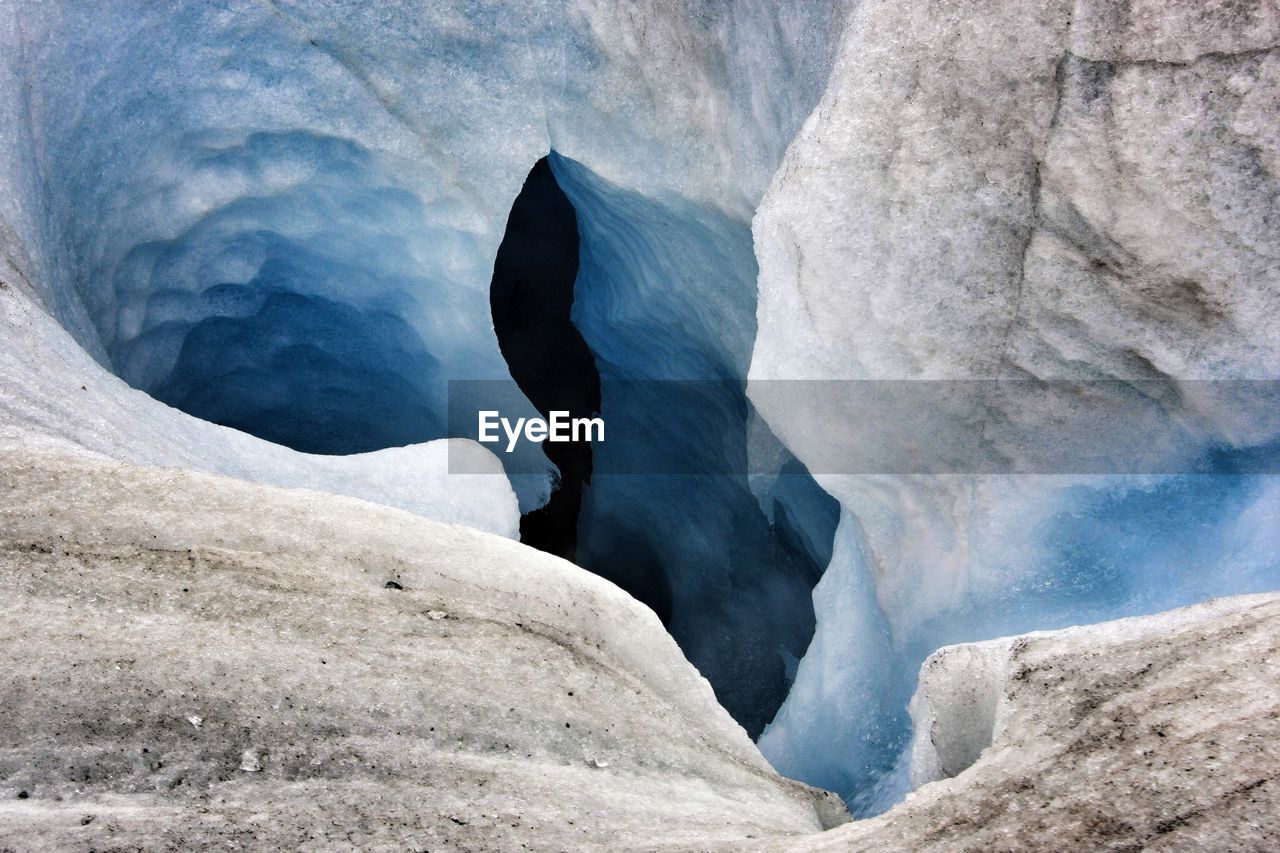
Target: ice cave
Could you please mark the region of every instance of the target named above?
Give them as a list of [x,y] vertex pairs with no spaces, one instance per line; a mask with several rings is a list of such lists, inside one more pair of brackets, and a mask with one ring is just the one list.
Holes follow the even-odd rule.
[[[1280,7],[1272,0],[942,0],[674,2],[241,0],[160,3],[0,0],[0,439],[6,461],[0,523],[7,610],[0,834],[47,850],[120,841],[143,850],[227,836],[248,849],[611,849],[904,849],[1102,849],[1107,844],[1165,837],[1187,849],[1264,849],[1280,840],[1274,772],[1280,552]],[[605,441],[477,444],[476,410],[601,418]],[[1208,776],[1171,783],[1153,768],[1163,738],[1187,751]],[[403,823],[387,816],[397,796],[429,804]],[[1084,792],[1096,771],[1129,788]]]

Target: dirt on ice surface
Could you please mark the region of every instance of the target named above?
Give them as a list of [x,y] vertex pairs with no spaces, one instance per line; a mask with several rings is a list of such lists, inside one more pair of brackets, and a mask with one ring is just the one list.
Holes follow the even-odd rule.
[[979,756],[973,766],[949,768],[959,775],[924,785],[888,813],[799,841],[760,844],[760,848],[786,850],[885,851],[1267,851],[1280,847],[1280,593],[1227,598],[1151,616],[944,648],[925,661],[912,712],[916,720],[915,771],[947,770],[948,757]]
[[826,796],[775,775],[650,612],[604,580],[513,541],[347,498],[260,486],[205,474],[126,465],[85,457],[14,453],[0,461],[0,848],[9,849],[609,849],[815,832],[823,828],[817,808],[839,812]]
[[509,540],[346,498],[78,456],[12,453],[0,463],[0,696],[0,849],[399,849],[1264,850],[1280,847],[1276,772],[1280,765],[1280,594],[1242,596],[1152,616],[941,649],[924,664],[916,700],[915,794],[885,815],[820,832],[843,817],[833,798],[775,775],[650,613],[604,580]]

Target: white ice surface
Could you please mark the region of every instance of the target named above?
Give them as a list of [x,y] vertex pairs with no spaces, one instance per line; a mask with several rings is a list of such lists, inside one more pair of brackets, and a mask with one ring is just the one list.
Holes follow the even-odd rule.
[[917,724],[913,767],[922,786],[887,813],[802,839],[723,844],[724,850],[867,851],[897,850],[977,853],[999,850],[1271,850],[1280,842],[1275,769],[1280,762],[1280,659],[1277,655],[1280,597],[1275,593],[1220,599],[1161,614],[941,648],[923,665],[913,710]]
[[[1048,476],[852,476],[864,458],[904,471],[914,456],[963,449],[980,436],[983,451],[1016,469],[1036,456],[1039,435],[1112,451],[1121,462],[1163,460],[1177,466],[1208,450],[1266,445],[1279,436],[1274,389],[1254,399],[1234,386],[1184,381],[1280,377],[1280,89],[1280,17],[1273,3],[1249,3],[1246,10],[1188,2],[908,3],[868,0],[853,12],[825,95],[790,148],[753,223],[761,286],[751,396],[772,430],[845,508],[840,549],[816,593],[818,632],[787,703],[761,741],[763,752],[788,772],[859,798],[861,809],[880,810],[906,790],[906,704],[917,663],[939,645],[1165,609],[1208,597],[1280,587],[1280,562],[1272,546],[1276,488],[1268,477],[1087,477],[1069,467]],[[929,414],[928,445],[912,446],[895,418],[841,406],[839,398],[789,399],[762,379],[898,380],[1053,379],[1073,382],[1023,408],[998,398]],[[1133,390],[1089,384],[1101,380],[1166,381],[1172,392],[1149,402],[1171,429],[1117,429],[1105,420],[1069,434],[1055,428],[1083,397],[1110,402]],[[876,638],[882,654],[867,654],[867,637]]]
[[49,849],[102,846],[279,849],[352,846],[361,849],[621,849],[814,832],[840,817],[839,801],[775,774],[650,611],[611,584],[564,561],[503,538],[341,496],[274,488],[196,472],[116,463],[80,452],[0,454],[0,671],[5,687],[0,835],[21,847]]

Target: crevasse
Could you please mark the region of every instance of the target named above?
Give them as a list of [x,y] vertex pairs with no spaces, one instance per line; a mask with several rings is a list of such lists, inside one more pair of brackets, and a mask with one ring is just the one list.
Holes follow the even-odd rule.
[[[10,140],[22,154],[5,164],[5,219],[28,254],[22,273],[36,296],[94,358],[130,385],[197,418],[269,441],[265,445],[143,405],[155,429],[131,435],[123,418],[92,438],[99,451],[353,493],[453,520],[475,520],[493,492],[441,489],[447,379],[508,379],[489,310],[493,264],[513,202],[533,163],[548,153],[584,227],[575,319],[605,376],[725,381],[721,395],[688,411],[684,436],[669,428],[652,446],[670,459],[746,456],[748,432],[767,433],[750,411],[742,387],[755,329],[750,215],[792,132],[819,96],[839,12],[802,3],[665,11],[568,3],[437,6],[385,3],[376,15],[350,15],[342,4],[240,2],[161,8],[122,2],[41,9],[16,2],[5,26]],[[656,608],[741,722],[759,732],[779,704],[813,628],[810,596],[834,522],[831,505],[793,460],[768,483],[706,480],[701,485],[598,479],[582,497],[578,562],[619,582]],[[510,476],[526,515],[546,503],[552,480],[535,447]],[[430,472],[403,466],[405,448],[432,448]],[[605,400],[608,418],[650,417],[642,408]],[[378,493],[389,468],[409,484]],[[485,526],[510,531],[506,509]],[[302,475],[339,466],[348,476]],[[610,454],[656,452],[612,445]]]
[[[601,399],[607,417],[649,425],[653,443],[603,451],[690,461],[731,455],[752,475],[709,483],[593,479],[581,496],[576,558],[651,604],[745,726],[779,770],[840,792],[863,814],[882,809],[906,790],[907,705],[917,664],[941,644],[1132,614],[1277,585],[1276,488],[1269,477],[1230,475],[1233,454],[1274,445],[1274,399],[1240,406],[1177,384],[1181,379],[1276,375],[1274,173],[1273,83],[1263,41],[1224,19],[1128,36],[1123,49],[1099,36],[1098,11],[1065,2],[982,6],[964,26],[899,3],[746,2],[718,5],[380,3],[375,14],[336,0],[192,4],[13,2],[0,21],[0,237],[6,281],[2,358],[6,441],[17,428],[128,461],[195,467],[266,482],[335,491],[514,536],[516,503],[494,460],[472,445],[493,474],[456,481],[443,468],[445,379],[510,379],[489,311],[494,262],[514,198],[543,156],[575,209],[581,239],[571,318],[603,379],[717,380],[720,394],[688,402],[679,431],[667,428],[643,399]],[[742,384],[755,379],[1169,379],[1176,391],[1160,402],[1190,426],[1177,454],[1221,454],[1221,472],[1205,477],[859,476],[841,472],[843,445],[901,450],[898,436],[845,411],[843,432],[814,431],[810,406],[779,407]],[[548,501],[551,471],[512,477],[525,513]],[[997,441],[1021,413],[993,407],[985,422]],[[264,438],[217,428],[154,401]]]

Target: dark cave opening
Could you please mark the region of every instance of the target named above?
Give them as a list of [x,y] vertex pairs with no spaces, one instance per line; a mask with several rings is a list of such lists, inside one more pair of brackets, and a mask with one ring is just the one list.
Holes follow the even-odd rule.
[[[811,592],[829,558],[838,507],[794,460],[761,473],[751,467],[751,407],[742,377],[754,332],[754,266],[748,225],[678,200],[661,203],[610,184],[575,162],[553,153],[535,163],[512,206],[492,270],[489,312],[511,382],[481,407],[609,420],[609,443],[543,441],[527,476],[519,459],[504,459],[518,494],[522,475],[539,484],[519,527],[521,542],[570,561],[616,585],[652,609],[734,718],[757,737],[783,702],[815,628]],[[494,373],[496,354],[475,358],[434,306],[435,283],[408,251],[421,235],[426,208],[408,195],[389,191],[346,149],[288,137],[255,139],[246,155],[252,163],[302,149],[330,166],[322,189],[301,189],[285,199],[250,199],[169,240],[140,244],[126,258],[120,292],[131,296],[111,354],[122,378],[192,415],[302,451],[342,456],[473,432],[446,417],[443,388],[460,375]],[[314,235],[277,227],[301,209],[341,223]],[[548,499],[543,497],[548,459],[560,474]],[[338,204],[331,196],[334,183],[360,203]]]
[[[570,318],[579,263],[579,235],[576,211],[559,186],[546,157],[536,162],[513,204],[504,236],[497,253],[490,293],[491,312],[501,351],[518,386],[545,418],[553,411],[568,411],[571,417],[589,417],[599,412],[601,404],[600,379],[592,353]],[[592,471],[592,446],[588,441],[543,443],[544,452],[560,471],[559,482],[546,505],[521,517],[521,542],[575,562],[577,554],[577,528],[584,488],[590,483]],[[641,590],[627,590],[648,603]]]
[[[665,207],[603,183],[577,163],[554,153],[535,164],[513,205],[494,266],[489,305],[501,352],[519,389],[545,418],[554,410],[583,418],[598,413],[611,425],[610,440],[596,445],[543,442],[541,447],[562,475],[547,505],[522,517],[521,542],[567,559],[619,586],[655,612],[692,663],[709,679],[721,703],[754,739],[773,718],[788,691],[815,628],[811,592],[829,559],[839,508],[795,460],[752,478],[748,438],[752,412],[738,364],[719,341],[748,325],[740,320],[754,311],[754,296],[744,286],[753,269],[725,267],[732,250],[750,246],[749,230],[734,226],[710,227],[702,210]],[[729,293],[715,308],[717,284]],[[698,288],[708,288],[708,302],[701,301]]]

